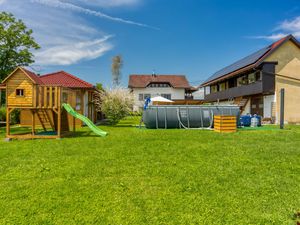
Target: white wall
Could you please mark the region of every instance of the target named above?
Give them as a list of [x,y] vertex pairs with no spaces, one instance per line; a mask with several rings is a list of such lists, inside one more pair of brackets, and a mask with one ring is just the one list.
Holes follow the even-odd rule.
[[264,96],[264,118],[271,118],[272,114],[271,115],[272,109],[272,102],[276,102],[275,95],[267,95],[269,96]]
[[193,92],[193,99],[196,100],[204,100],[204,88],[199,88],[198,90],[199,91]]
[[148,88],[134,88],[132,89],[134,97],[134,111],[138,111],[140,107],[143,107],[144,103],[144,101],[139,101],[139,94],[150,94],[151,96],[152,97],[159,96],[162,94],[171,94],[171,99],[174,100],[184,100],[185,98],[185,89],[176,89],[168,87],[162,88],[155,87],[157,88],[146,87]]

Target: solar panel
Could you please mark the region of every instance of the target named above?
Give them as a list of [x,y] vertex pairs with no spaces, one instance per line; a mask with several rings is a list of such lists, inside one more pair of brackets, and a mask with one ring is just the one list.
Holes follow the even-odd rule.
[[232,72],[247,66],[254,63],[258,60],[271,49],[269,45],[268,47],[266,47],[238,61],[220,70],[215,73],[204,82],[205,83],[214,80]]

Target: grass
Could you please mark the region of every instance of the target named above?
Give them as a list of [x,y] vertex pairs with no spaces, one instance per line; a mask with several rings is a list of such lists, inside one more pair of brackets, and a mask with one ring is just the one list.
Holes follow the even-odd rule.
[[[86,128],[80,129],[74,137],[60,140],[35,140],[4,142],[0,143],[0,224],[281,224],[296,224],[297,218],[293,215],[300,210],[300,163],[300,127],[292,126],[284,130],[277,129],[242,131],[232,134],[221,134],[210,131],[190,130],[157,130],[137,129],[131,124],[138,124],[138,119],[128,119],[116,126],[102,126],[101,128],[109,132],[109,136],[103,138],[95,136]],[[4,138],[4,129],[0,128],[0,137]]]

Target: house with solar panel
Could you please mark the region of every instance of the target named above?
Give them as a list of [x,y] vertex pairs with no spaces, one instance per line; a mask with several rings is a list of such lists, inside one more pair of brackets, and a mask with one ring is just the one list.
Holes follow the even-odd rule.
[[280,111],[280,89],[285,88],[285,123],[300,123],[300,43],[291,34],[274,43],[224,68],[218,71],[200,85],[204,88],[205,102],[216,104],[236,104],[240,106],[242,114],[257,114],[262,116],[264,120],[268,120],[274,123],[278,123]]

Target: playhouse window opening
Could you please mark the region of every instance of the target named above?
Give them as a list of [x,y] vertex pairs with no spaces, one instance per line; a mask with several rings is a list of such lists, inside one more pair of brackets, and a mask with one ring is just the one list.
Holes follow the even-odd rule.
[[81,110],[81,94],[77,92],[76,95],[76,110]]
[[24,89],[16,89],[16,96],[23,97],[24,97]]

